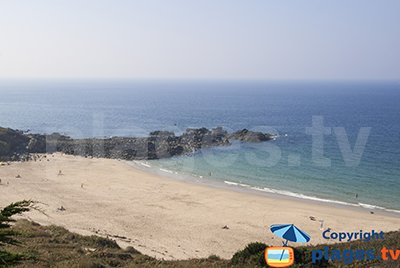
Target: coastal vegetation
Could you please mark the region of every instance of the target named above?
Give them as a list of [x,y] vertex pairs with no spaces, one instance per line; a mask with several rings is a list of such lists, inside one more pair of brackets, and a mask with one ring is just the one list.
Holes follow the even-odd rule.
[[[110,239],[97,236],[84,236],[73,233],[59,226],[42,226],[34,222],[23,220],[18,220],[10,227],[11,216],[28,210],[30,204],[27,200],[10,205],[1,211],[0,256],[0,267],[99,267],[195,267],[203,268],[210,267],[267,267],[264,258],[264,251],[267,245],[259,242],[250,244],[245,248],[235,253],[230,260],[221,259],[217,255],[202,259],[178,260],[168,260],[156,259],[142,254],[131,246],[125,249],[120,248],[116,242]],[[296,264],[292,267],[398,267],[398,260],[380,260],[372,262],[364,261],[356,261],[351,265],[345,265],[341,262],[332,262],[325,261],[313,264],[311,260],[311,252],[315,249],[320,249],[327,246],[331,249],[345,250],[346,249],[357,250],[374,249],[377,253],[384,247],[395,249],[400,247],[400,231],[387,233],[384,241],[376,240],[367,242],[359,241],[327,245],[306,246],[294,248]]]
[[4,208],[0,212],[0,266],[6,266],[10,265],[15,264],[24,259],[28,259],[27,257],[17,252],[13,253],[3,249],[8,245],[18,245],[19,243],[15,237],[19,234],[15,229],[11,228],[11,224],[16,221],[11,216],[17,215],[24,212],[29,211],[32,201],[23,201],[13,203]]
[[[4,247],[12,258],[12,264],[16,267],[183,267],[200,267],[266,267],[264,259],[264,252],[266,245],[262,243],[252,243],[242,250],[238,251],[230,260],[221,259],[217,256],[211,256],[205,259],[178,260],[174,261],[156,259],[142,254],[138,251],[131,247],[122,250],[113,240],[96,236],[83,236],[72,233],[61,227],[55,226],[42,226],[26,220],[19,220],[12,228],[13,232],[17,234],[18,244],[9,244]],[[345,265],[341,262],[323,262],[316,264],[311,263],[311,250],[323,248],[324,244],[316,246],[308,246],[295,248],[295,254],[296,264],[292,267],[398,267],[398,261],[391,260],[371,262],[357,261],[350,265]],[[387,233],[385,241],[378,241],[362,242],[358,241],[329,245],[329,247],[342,250],[349,249],[355,250],[368,248],[380,251],[384,245],[389,248],[400,248],[400,231]]]

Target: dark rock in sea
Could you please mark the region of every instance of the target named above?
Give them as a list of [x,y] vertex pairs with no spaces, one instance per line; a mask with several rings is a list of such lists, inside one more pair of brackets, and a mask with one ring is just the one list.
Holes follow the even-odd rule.
[[272,134],[259,132],[256,132],[245,129],[232,133],[232,134],[228,136],[232,139],[238,140],[246,142],[259,142],[268,141],[274,139],[276,136]]
[[250,131],[246,129],[230,134],[220,126],[210,130],[206,128],[189,128],[181,136],[176,136],[175,133],[167,131],[154,131],[150,133],[148,137],[116,137],[100,139],[96,138],[80,139],[75,139],[56,133],[50,135],[32,134],[10,129],[0,128],[0,161],[4,161],[29,160],[29,153],[48,153],[61,152],[67,154],[84,156],[85,157],[98,157],[131,160],[138,160],[166,158],[186,154],[190,154],[202,148],[217,146],[225,146],[230,145],[230,140],[236,139],[245,142],[259,142],[271,140],[274,136],[272,134]]

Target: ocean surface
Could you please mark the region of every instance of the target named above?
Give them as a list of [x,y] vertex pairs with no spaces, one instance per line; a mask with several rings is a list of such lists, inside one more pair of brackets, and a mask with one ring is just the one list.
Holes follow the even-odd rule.
[[[167,172],[218,181],[230,185],[303,198],[372,208],[379,207],[391,210],[400,210],[400,82],[276,82],[220,81],[37,81],[0,81],[0,126],[26,130],[36,133],[60,132],[74,137],[143,136],[154,130],[169,130],[180,133],[189,127],[211,127],[222,126],[231,132],[244,128],[279,134],[276,140],[263,143],[246,143],[234,142],[231,146],[205,149],[191,155],[147,162],[145,165]],[[314,131],[314,136],[310,135],[313,121],[323,123],[324,129]]]

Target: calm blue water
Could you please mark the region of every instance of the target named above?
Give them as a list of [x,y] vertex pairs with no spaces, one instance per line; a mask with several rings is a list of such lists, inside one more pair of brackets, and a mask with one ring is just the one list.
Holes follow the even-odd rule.
[[[244,128],[276,132],[281,136],[275,141],[258,144],[235,143],[229,147],[207,149],[190,156],[150,162],[153,166],[211,179],[247,184],[268,191],[274,189],[286,194],[296,193],[318,198],[374,205],[400,211],[400,84],[393,82],[358,83],[326,82],[321,83],[291,82],[133,82],[46,81],[24,82],[2,81],[0,85],[0,126],[22,129],[40,133],[60,132],[76,137],[134,135],[145,135],[151,131],[161,129],[182,132],[188,127],[209,127],[222,126],[231,131]],[[306,128],[311,126],[313,116],[322,116],[325,127],[341,127],[347,135],[340,138],[353,149],[361,127],[370,128],[359,164],[346,165],[344,157],[336,134],[324,135],[324,156],[330,159],[330,166],[320,166],[312,157],[312,137],[306,134]]]

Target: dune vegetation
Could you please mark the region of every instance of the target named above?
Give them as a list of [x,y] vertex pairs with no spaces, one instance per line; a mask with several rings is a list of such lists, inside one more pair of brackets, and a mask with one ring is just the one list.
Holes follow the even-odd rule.
[[[267,246],[263,243],[252,243],[242,250],[236,252],[230,260],[221,259],[217,256],[211,256],[205,259],[176,260],[172,261],[156,259],[143,254],[131,247],[124,249],[120,248],[116,242],[110,239],[97,236],[84,236],[73,233],[59,226],[43,226],[27,220],[13,220],[12,216],[34,208],[31,201],[22,201],[3,208],[0,212],[0,267],[112,267],[267,267],[264,258],[264,251]],[[399,267],[399,261],[390,260],[370,262],[366,261],[356,261],[349,265],[345,265],[341,262],[331,262],[323,261],[315,264],[311,263],[311,253],[313,249],[321,249],[328,245],[320,245],[316,246],[307,246],[294,248],[296,263],[293,267]],[[372,240],[368,242],[358,241],[329,245],[329,249],[337,249],[341,250],[350,249],[354,251],[358,249],[373,249],[379,253],[383,246],[393,249],[400,249],[400,231],[385,234],[385,240]]]

